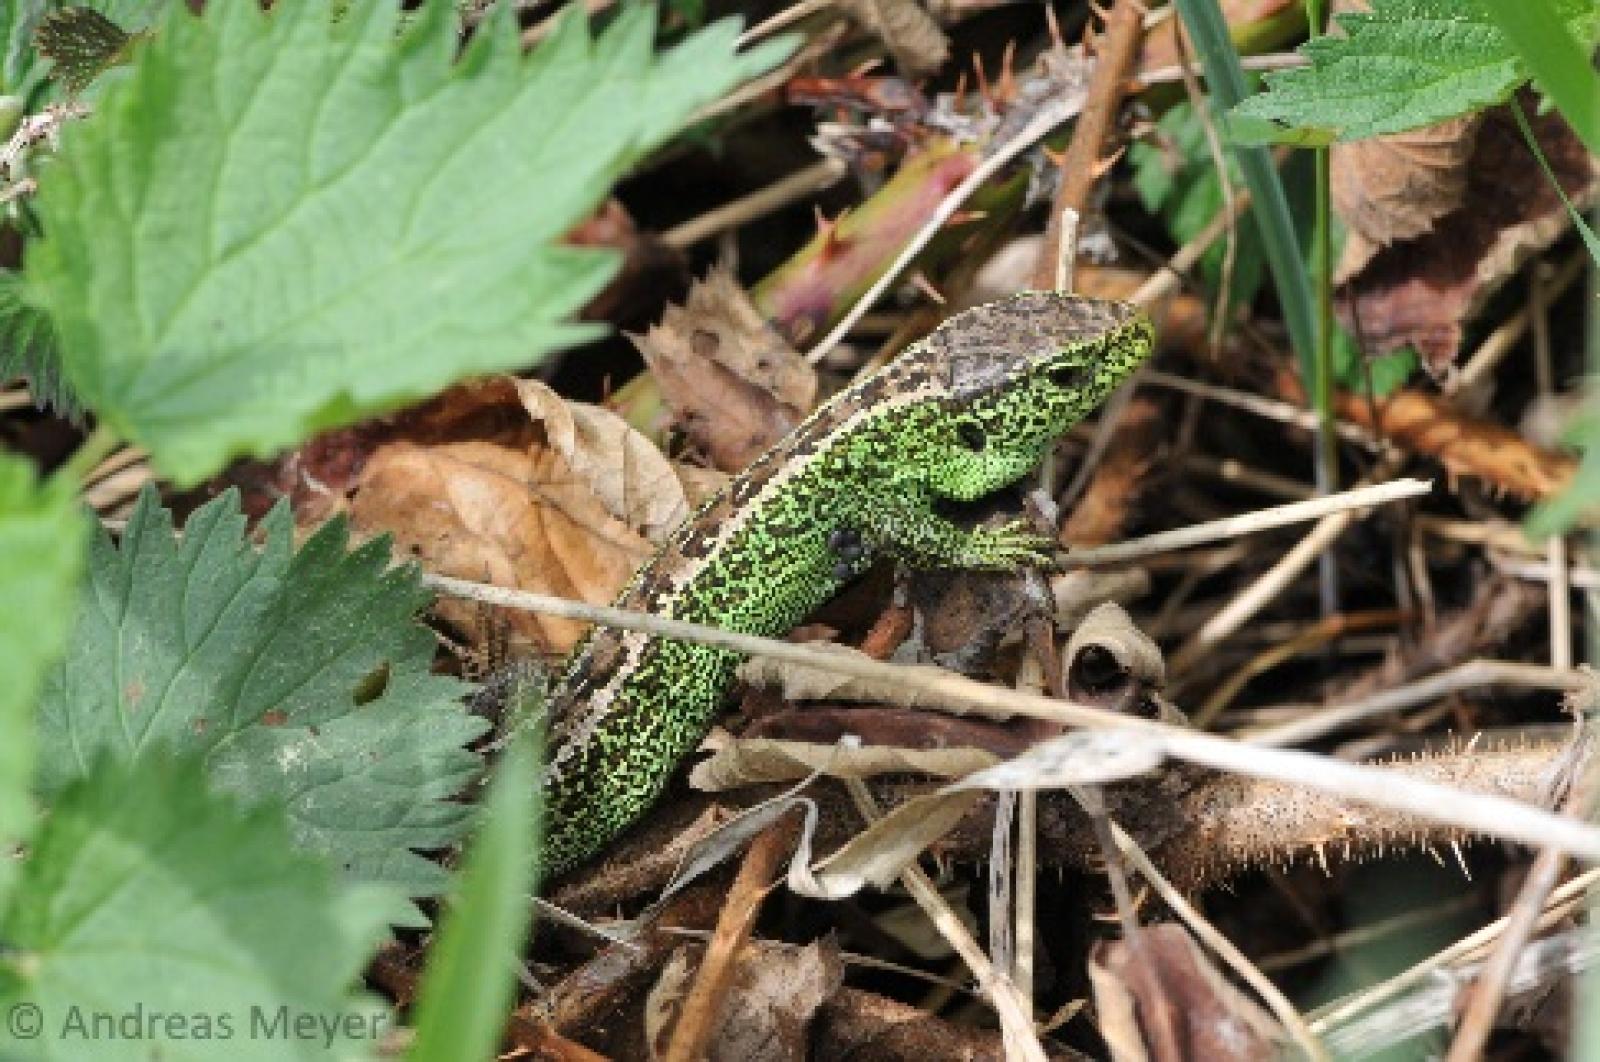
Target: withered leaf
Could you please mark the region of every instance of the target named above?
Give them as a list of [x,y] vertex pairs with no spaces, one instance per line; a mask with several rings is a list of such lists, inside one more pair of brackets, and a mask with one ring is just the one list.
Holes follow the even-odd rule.
[[[520,451],[489,442],[468,441],[426,447],[407,442],[394,442],[376,451],[364,470],[350,510],[353,526],[362,534],[392,533],[398,550],[412,555],[430,572],[604,604],[611,600],[634,570],[653,550],[649,542],[606,509],[585,480],[551,449],[538,447]],[[546,653],[566,652],[583,632],[582,623],[524,612],[508,613],[512,631]],[[486,638],[485,617],[473,603],[442,598],[440,612],[478,644]]]
[[892,54],[901,73],[913,77],[930,74],[939,69],[950,54],[949,41],[936,21],[914,0],[839,0],[839,5],[882,41]]
[[1136,945],[1122,940],[1097,948],[1089,969],[1103,1034],[1115,1060],[1148,1059],[1154,1062],[1184,1062],[1195,1059],[1222,1058],[1247,1060],[1280,1058],[1286,1035],[1261,1006],[1232,986],[1178,924],[1141,927]]
[[1385,246],[1432,231],[1435,221],[1461,206],[1467,189],[1467,164],[1474,146],[1481,116],[1472,113],[1431,126],[1365,140],[1334,144],[1330,150],[1331,189],[1333,206],[1350,231],[1341,262],[1341,271],[1349,274]]
[[632,337],[684,431],[717,468],[731,472],[743,468],[789,432],[802,420],[815,403],[817,386],[814,370],[767,322],[729,272],[718,268],[691,289],[684,306],[669,305],[661,322],[644,335]]
[[[1341,279],[1338,308],[1342,322],[1358,339],[1368,354],[1377,355],[1413,345],[1432,372],[1441,373],[1454,361],[1461,343],[1464,324],[1484,301],[1523,261],[1555,240],[1570,223],[1564,205],[1532,157],[1512,115],[1504,107],[1487,112],[1465,165],[1466,191],[1460,207],[1434,220],[1431,230],[1417,237],[1393,241]],[[1596,162],[1556,112],[1541,116],[1528,115],[1539,144],[1567,195],[1581,209],[1593,202],[1598,187]],[[1530,109],[1525,98],[1511,104]]]

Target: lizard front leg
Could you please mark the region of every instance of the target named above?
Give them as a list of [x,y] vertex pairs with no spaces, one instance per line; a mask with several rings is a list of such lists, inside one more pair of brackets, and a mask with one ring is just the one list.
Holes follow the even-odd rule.
[[1024,566],[1051,567],[1059,547],[1052,538],[1037,533],[1020,520],[1000,527],[965,528],[936,513],[930,496],[920,494],[903,496],[881,496],[874,498],[860,536],[875,551],[882,551],[915,568],[961,568],[1010,572]]

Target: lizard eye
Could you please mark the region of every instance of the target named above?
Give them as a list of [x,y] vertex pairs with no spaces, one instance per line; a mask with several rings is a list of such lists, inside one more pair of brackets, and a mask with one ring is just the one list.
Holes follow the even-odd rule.
[[975,452],[983,450],[986,444],[985,432],[975,423],[968,420],[958,425],[957,430],[957,436],[960,442],[969,449]]
[[1048,371],[1048,377],[1052,383],[1064,389],[1072,389],[1080,386],[1083,381],[1085,374],[1081,368],[1072,366],[1060,366]]

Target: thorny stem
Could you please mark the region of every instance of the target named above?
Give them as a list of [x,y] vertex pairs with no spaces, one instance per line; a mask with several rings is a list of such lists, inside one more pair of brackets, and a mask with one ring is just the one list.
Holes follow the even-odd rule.
[[789,642],[751,636],[619,608],[596,606],[548,595],[515,591],[439,576],[424,576],[424,583],[459,596],[715,646],[880,683],[891,683],[925,696],[925,705],[998,717],[1026,716],[1061,725],[1119,731],[1129,743],[1152,742],[1158,755],[1227,771],[1333,794],[1342,798],[1400,811],[1428,821],[1448,823],[1471,832],[1508,838],[1524,844],[1553,846],[1600,862],[1600,830],[1517,800],[1466,791],[1430,781],[1401,777],[1371,765],[1347,763],[1310,753],[1257,746],[1172,725],[1119,714],[1045,696],[999,688],[935,668],[905,667]]

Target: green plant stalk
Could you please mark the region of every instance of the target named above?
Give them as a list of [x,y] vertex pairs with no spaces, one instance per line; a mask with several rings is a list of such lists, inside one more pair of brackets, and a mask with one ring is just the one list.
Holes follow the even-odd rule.
[[1551,167],[1521,106],[1514,99],[1509,106],[1527,146],[1539,165],[1545,177],[1566,208],[1595,265],[1600,267],[1600,238],[1571,200]]
[[[1334,373],[1333,362],[1331,163],[1330,148],[1323,146],[1313,149],[1314,167],[1314,210],[1311,253],[1316,312],[1314,338],[1315,380],[1310,390],[1318,422],[1316,465],[1318,487],[1329,494],[1339,487],[1337,442],[1333,404]],[[1331,555],[1324,554],[1319,563],[1319,588],[1322,611],[1325,616],[1338,612],[1339,598],[1336,572]],[[1307,0],[1305,5],[1309,32],[1320,35],[1325,30],[1327,15],[1326,5],[1319,0]]]
[[[1294,229],[1284,188],[1266,147],[1231,144],[1232,149],[1250,193],[1262,243],[1303,380],[1318,413],[1319,431],[1313,466],[1319,491],[1332,491],[1335,475],[1331,423],[1331,344],[1319,359],[1311,290],[1306,275],[1305,260]],[[1246,97],[1246,82],[1229,30],[1216,0],[1174,0],[1204,69],[1218,128],[1225,127],[1222,117]],[[1321,602],[1325,613],[1333,611],[1338,603],[1332,555],[1324,555],[1320,565]],[[1307,6],[1308,24],[1315,29],[1324,13]],[[1319,169],[1319,189],[1324,183]],[[1331,329],[1324,330],[1331,341]]]
[[1600,85],[1587,51],[1568,31],[1546,0],[1520,0],[1514,6],[1506,0],[1478,0],[1479,5],[1516,49],[1539,88],[1548,95],[1590,152],[1600,154]]

